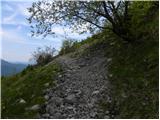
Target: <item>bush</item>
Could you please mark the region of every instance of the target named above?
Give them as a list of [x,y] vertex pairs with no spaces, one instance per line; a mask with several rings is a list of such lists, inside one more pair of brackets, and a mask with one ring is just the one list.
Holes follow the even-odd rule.
[[44,65],[50,62],[51,61],[52,61],[54,54],[55,56],[56,49],[48,46],[45,46],[45,48],[39,48],[41,47],[37,48],[37,50],[32,54],[33,58],[32,59],[36,61],[37,65]]
[[78,46],[78,42],[74,40],[70,39],[68,40],[64,40],[62,44],[61,51],[60,49],[59,55],[68,54],[66,53],[74,52]]

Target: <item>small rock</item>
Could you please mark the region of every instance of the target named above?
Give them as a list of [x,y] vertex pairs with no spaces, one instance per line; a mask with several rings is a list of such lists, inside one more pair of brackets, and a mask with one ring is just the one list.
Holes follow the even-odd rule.
[[144,106],[147,104],[144,102],[141,104]]
[[111,118],[114,118],[114,115],[111,115]]
[[50,98],[48,97],[50,96],[46,95],[43,97],[47,100]]
[[70,110],[74,109],[74,107],[70,106],[66,108]]
[[81,93],[81,91],[79,90],[75,90],[72,92],[77,93]]
[[88,106],[90,108],[92,108],[94,105],[91,103],[89,103]]
[[47,113],[42,115],[44,118],[49,118],[51,116]]
[[72,71],[68,69],[68,70],[65,71],[70,72]]
[[52,89],[46,88],[48,89],[43,90],[43,93],[47,93]]
[[108,58],[107,61],[108,62],[112,61],[112,58]]
[[50,119],[54,119],[54,117],[52,116],[49,117]]
[[93,91],[92,95],[96,95],[100,93],[97,89],[96,91]]
[[68,73],[65,74],[66,77],[70,77],[72,75]]
[[63,76],[61,75],[57,76],[60,78]]
[[63,99],[59,97],[53,97],[48,101],[54,103],[55,103],[55,105],[59,106],[63,103]]
[[106,116],[105,114],[104,119],[110,119],[110,118],[107,114]]
[[85,66],[85,64],[80,64],[79,66],[80,68]]
[[31,98],[36,97],[34,96],[36,95],[32,94]]
[[45,83],[44,86],[47,87],[49,86],[49,83]]
[[70,95],[65,98],[65,102],[71,104],[78,102],[77,101],[76,96],[73,94]]
[[109,111],[105,111],[105,114],[109,114]]
[[69,88],[65,90],[67,91],[65,92],[70,92],[71,90],[71,88]]
[[57,106],[52,105],[47,105],[46,107],[46,111],[50,114],[54,114],[55,113],[55,109],[52,109],[56,107]]
[[61,117],[61,113],[55,113],[54,117],[55,116],[54,120],[55,119],[60,119]]
[[110,74],[109,73],[109,77],[112,77],[114,75]]
[[19,103],[25,104],[27,102],[23,99],[20,99]]
[[127,95],[124,93],[122,93],[122,97],[125,98],[127,98]]
[[40,105],[36,104],[37,105],[34,105],[28,109],[31,110],[36,111],[40,109]]
[[91,117],[95,117],[97,113],[95,112],[91,112],[90,115]]

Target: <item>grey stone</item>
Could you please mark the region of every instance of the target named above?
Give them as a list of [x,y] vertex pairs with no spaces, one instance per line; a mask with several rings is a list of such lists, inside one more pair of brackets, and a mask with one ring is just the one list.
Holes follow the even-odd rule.
[[112,58],[108,58],[107,61],[107,62],[111,62],[112,60]]
[[37,105],[34,105],[28,109],[31,110],[36,111],[40,109],[40,105],[36,104]]
[[50,96],[46,95],[43,97],[47,100],[50,98],[48,97]]
[[19,103],[24,104],[27,102],[25,100],[21,98],[19,101]]
[[47,87],[49,86],[49,83],[45,83],[44,86]]
[[61,114],[62,113],[56,113],[54,114],[55,118],[56,119],[60,119],[62,117]]
[[57,76],[60,78],[62,78],[62,75]]
[[81,95],[82,91],[81,93],[81,90],[74,90],[74,94],[75,92],[77,96]]
[[49,118],[51,116],[47,113],[42,115],[44,118]]
[[109,73],[109,77],[112,77],[114,75],[110,74]]
[[107,114],[106,116],[105,114],[104,119],[110,119],[110,118]]
[[97,113],[95,112],[91,112],[90,115],[92,118],[96,116]]
[[55,108],[57,107],[51,105],[47,105],[46,108],[47,113],[52,114],[56,113],[55,112]]
[[109,114],[109,111],[105,111],[105,114]]
[[54,116],[51,116],[48,118],[53,119],[54,119]]
[[72,75],[68,73],[65,74],[66,77],[70,77]]
[[85,66],[85,64],[80,64],[79,66],[80,68]]
[[70,92],[71,90],[71,88],[69,88],[65,90],[67,91],[65,92]]
[[65,102],[71,104],[78,102],[77,101],[75,94],[72,94],[70,95],[65,98]]
[[54,105],[61,105],[63,102],[63,98],[57,97],[53,97],[48,101],[54,103],[56,104]]
[[96,90],[97,91],[93,91],[92,95],[96,95],[100,93],[100,91]]
[[67,109],[72,110],[75,108],[71,106],[70,106],[68,107],[67,108]]
[[51,89],[48,88],[44,90],[45,93],[49,92]]
[[90,108],[92,108],[94,105],[91,103],[89,103],[88,106]]

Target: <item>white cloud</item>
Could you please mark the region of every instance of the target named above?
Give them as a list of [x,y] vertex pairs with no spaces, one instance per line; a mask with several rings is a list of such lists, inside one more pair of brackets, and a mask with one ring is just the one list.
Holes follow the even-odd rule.
[[[13,25],[20,25],[29,26],[29,25],[26,19],[29,15],[28,10],[27,12],[27,8],[32,4],[29,2],[14,2],[10,5],[5,3],[6,4],[2,4],[5,5],[1,7],[3,8],[1,12],[4,13],[4,16],[2,16],[2,21],[0,21],[0,24]],[[8,14],[9,13],[11,15],[6,16],[5,14],[6,10]]]

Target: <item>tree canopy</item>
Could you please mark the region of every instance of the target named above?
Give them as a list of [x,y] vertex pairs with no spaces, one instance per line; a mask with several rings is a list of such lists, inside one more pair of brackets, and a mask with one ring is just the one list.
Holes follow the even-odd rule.
[[126,41],[131,41],[134,39],[134,35],[132,35],[130,28],[132,23],[129,23],[132,21],[130,20],[133,15],[131,13],[132,10],[130,10],[132,2],[128,1],[118,0],[120,1],[107,1],[109,0],[103,1],[64,1],[66,0],[58,1],[54,1],[48,0],[50,1],[43,1],[35,2],[31,5],[33,6],[29,8],[28,9],[30,13],[30,17],[28,18],[30,25],[31,23],[32,31],[32,35],[43,35],[45,36],[49,34],[54,34],[54,33],[53,29],[54,25],[58,25],[70,27],[73,31],[75,31],[79,33],[89,32],[93,33],[99,30],[107,29],[111,30],[117,35]]
[[128,11],[129,1],[117,1],[119,2],[111,1],[38,1],[40,2],[35,2],[31,5],[33,6],[29,8],[28,9],[31,14],[31,15],[28,19],[30,24],[31,22],[33,30],[31,31],[33,35],[39,35],[41,34],[45,36],[49,34],[54,34],[54,32],[52,29],[53,25],[57,24],[70,27],[74,31],[76,31],[80,33],[87,32],[87,31],[94,32],[98,30],[107,29],[113,30],[116,34],[122,37],[122,31],[124,32],[122,25],[128,18]]

